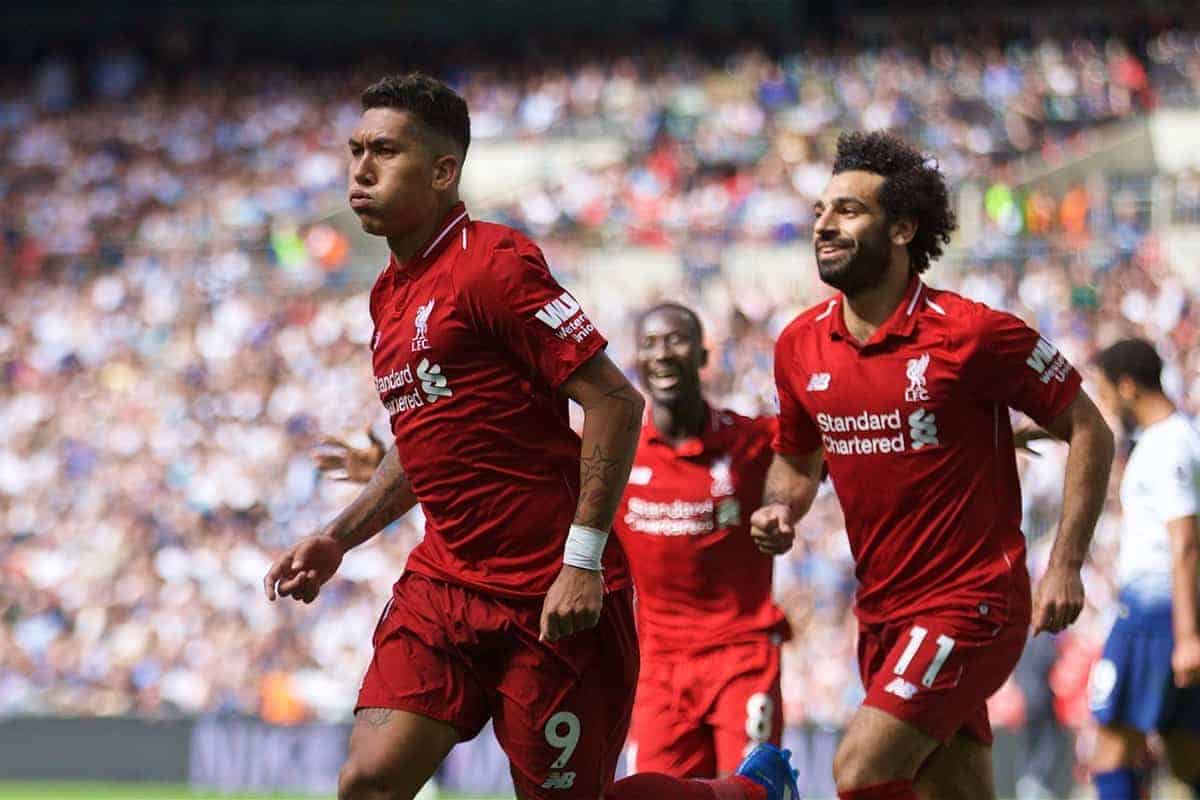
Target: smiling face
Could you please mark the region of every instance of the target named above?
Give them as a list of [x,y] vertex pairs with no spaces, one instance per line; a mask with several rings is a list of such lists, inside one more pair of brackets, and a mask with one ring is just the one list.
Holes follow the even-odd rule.
[[365,109],[356,129],[350,138],[349,202],[367,233],[389,237],[401,237],[421,227],[433,210],[439,208],[441,195],[454,187],[461,164],[461,155],[448,151],[454,148],[431,131],[412,112],[386,107]]
[[707,353],[701,340],[701,333],[693,318],[680,309],[668,307],[652,311],[642,319],[637,334],[637,361],[640,380],[655,403],[671,406],[681,402],[699,399],[701,392],[700,370],[707,362]]
[[815,254],[821,281],[849,295],[872,288],[881,282],[891,263],[893,246],[891,226],[877,197],[885,179],[882,175],[854,170],[834,174],[814,207],[815,220],[813,235]]

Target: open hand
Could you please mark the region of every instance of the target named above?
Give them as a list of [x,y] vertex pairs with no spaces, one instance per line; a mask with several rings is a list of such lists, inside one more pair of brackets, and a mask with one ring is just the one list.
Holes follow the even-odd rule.
[[329,474],[333,479],[358,483],[368,483],[386,452],[383,442],[376,436],[374,431],[369,425],[366,431],[369,441],[368,448],[356,448],[341,439],[329,436],[323,438],[312,456],[320,473]]
[[1029,425],[1025,425],[1014,430],[1013,435],[1014,446],[1016,450],[1034,456],[1040,457],[1041,452],[1032,448],[1030,442],[1052,439],[1053,437],[1050,433],[1038,427]]

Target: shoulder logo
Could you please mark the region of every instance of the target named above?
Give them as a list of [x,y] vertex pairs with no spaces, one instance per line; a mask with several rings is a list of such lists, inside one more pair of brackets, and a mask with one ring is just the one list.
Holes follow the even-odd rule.
[[807,391],[814,392],[819,392],[828,390],[831,384],[831,377],[830,373],[823,372],[811,373],[807,387]]
[[926,372],[930,362],[930,357],[928,353],[924,353],[919,358],[909,359],[907,363],[906,374],[909,383],[905,393],[905,401],[910,402],[924,402],[930,399],[927,387]]
[[417,313],[414,320],[415,332],[412,340],[411,347],[413,352],[429,349],[428,330],[429,319],[435,304],[435,299],[430,299],[428,302],[418,307]]
[[1026,361],[1027,366],[1039,375],[1042,383],[1047,383],[1053,379],[1061,382],[1065,381],[1069,371],[1069,364],[1054,345],[1044,338],[1040,338]]
[[552,329],[557,330],[566,322],[573,318],[580,310],[580,305],[569,292],[564,291],[560,297],[552,300],[535,313],[536,318]]
[[372,352],[376,350],[378,346],[381,336],[380,332],[377,328],[373,334],[370,344],[370,349]]

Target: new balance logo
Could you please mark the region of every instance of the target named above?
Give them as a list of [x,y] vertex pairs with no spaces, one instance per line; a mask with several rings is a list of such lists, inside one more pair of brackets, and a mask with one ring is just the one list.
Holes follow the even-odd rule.
[[906,390],[905,396],[906,402],[922,402],[930,400],[929,392],[928,394],[925,374],[930,362],[930,355],[926,353],[918,358],[908,360],[906,373],[909,384]]
[[831,381],[831,375],[828,373],[820,372],[811,374],[807,387],[807,391],[814,392],[826,391],[830,387]]
[[559,790],[572,788],[576,777],[576,772],[551,772],[543,783],[541,788]]
[[580,304],[573,298],[569,292],[564,292],[560,297],[549,302],[535,314],[536,318],[552,329],[557,330],[566,322],[573,318],[580,310]]
[[885,687],[885,691],[901,698],[906,701],[912,699],[918,691],[918,687],[901,677],[896,677]]
[[939,446],[938,431],[935,414],[923,408],[915,411],[908,417],[913,450],[919,450],[927,446]]
[[448,386],[447,377],[443,375],[440,365],[431,365],[427,359],[422,359],[416,370],[417,379],[421,382],[421,387],[425,394],[427,402],[432,403],[436,402],[439,398],[452,396],[452,391]]

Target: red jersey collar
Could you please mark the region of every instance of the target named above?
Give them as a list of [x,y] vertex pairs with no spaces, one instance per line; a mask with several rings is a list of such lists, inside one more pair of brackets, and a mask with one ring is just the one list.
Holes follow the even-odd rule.
[[910,279],[909,284],[901,301],[889,317],[866,342],[860,343],[851,335],[846,326],[843,307],[844,295],[840,294],[829,302],[825,311],[816,320],[828,319],[828,332],[831,338],[840,338],[859,349],[882,343],[889,337],[906,338],[911,336],[915,328],[920,309],[920,303],[929,290],[915,273]]
[[393,270],[399,279],[416,274],[433,262],[457,236],[460,229],[464,228],[470,221],[465,205],[461,200],[449,210],[443,219],[443,223],[431,237],[418,249],[416,253],[401,265],[393,253],[389,258],[389,268]]
[[716,412],[705,402],[706,422],[699,436],[687,438],[675,444],[663,436],[656,426],[653,419],[652,407],[648,404],[644,416],[642,438],[644,443],[661,445],[672,449],[675,455],[683,457],[696,457],[717,446],[715,436],[719,428]]

